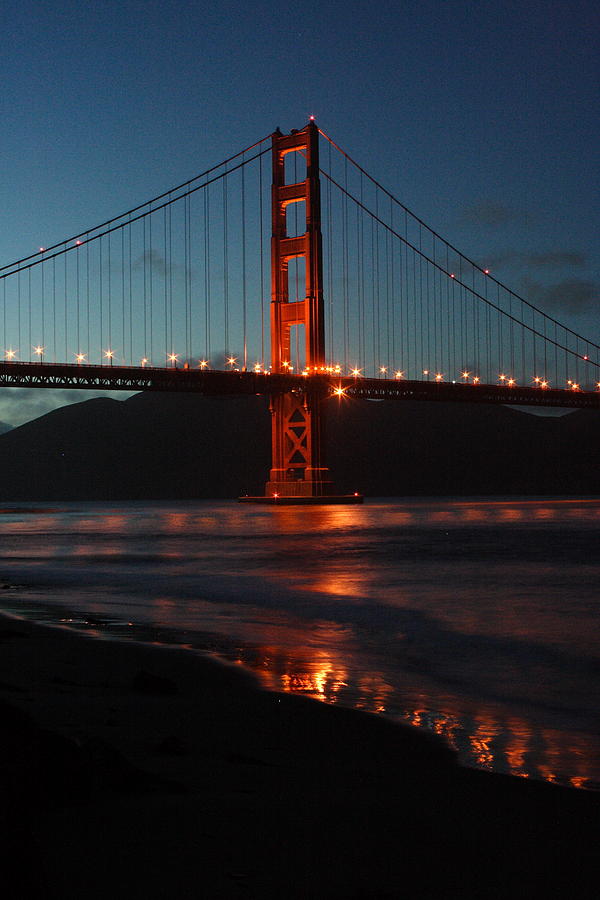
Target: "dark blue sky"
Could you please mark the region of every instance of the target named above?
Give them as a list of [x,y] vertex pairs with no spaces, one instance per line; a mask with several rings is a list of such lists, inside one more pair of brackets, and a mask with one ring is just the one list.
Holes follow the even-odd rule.
[[[598,125],[598,15],[593,2],[431,2],[424,0],[389,2],[220,3],[144,0],[53,3],[5,0],[1,13],[2,148],[0,261],[4,263],[92,226],[175,185],[277,128],[302,127],[312,112],[323,129],[420,217],[469,255],[490,260],[497,277],[595,341],[600,341],[597,181]],[[0,404],[0,419],[29,418],[25,396],[19,396],[20,412],[11,415],[6,393]]]

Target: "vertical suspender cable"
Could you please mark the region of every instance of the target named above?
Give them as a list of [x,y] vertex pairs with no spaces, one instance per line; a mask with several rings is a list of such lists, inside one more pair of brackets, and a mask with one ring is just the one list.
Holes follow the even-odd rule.
[[77,305],[76,322],[76,333],[77,353],[81,353],[80,338],[80,250],[78,246],[75,252],[76,252],[76,301]]
[[148,259],[149,255],[147,250],[146,229],[146,217],[144,216],[142,220],[142,239],[143,245],[142,249],[143,287],[143,355],[146,359],[148,355],[147,338],[147,301]]
[[168,247],[167,224],[167,208],[163,207],[163,241],[164,263],[164,279],[163,288],[164,310],[164,359],[167,360],[169,354],[168,329]]
[[[120,232],[121,242],[121,327],[121,337],[122,355],[124,359],[127,353],[126,346],[126,331],[125,308],[125,229],[121,228]],[[127,364],[131,365],[134,363],[129,355]]]
[[392,235],[390,235],[391,251],[391,309],[392,313],[391,320],[391,326],[392,330],[391,337],[391,345],[392,349],[391,353],[394,368],[396,364],[395,323],[395,273],[394,258],[395,248],[393,235],[394,227],[394,208],[392,200],[390,198],[390,226],[392,230]]
[[65,337],[65,362],[68,358],[68,306],[67,301],[68,295],[67,280],[68,282],[67,263],[67,255],[65,252],[64,257],[64,315]]
[[185,360],[189,363],[191,354],[189,347],[189,282],[188,278],[189,266],[189,249],[188,245],[189,237],[188,214],[189,195],[185,195],[183,205],[184,250],[184,269],[183,273],[184,279],[184,311],[185,333]]
[[210,360],[211,343],[210,339],[211,321],[211,283],[210,260],[210,189],[207,184],[204,195],[205,207],[205,313],[206,335],[206,359]]
[[129,223],[128,232],[128,260],[129,276],[128,280],[129,286],[129,330],[130,352],[130,358],[133,365],[133,295],[132,272],[132,227]]
[[18,337],[17,351],[20,351],[21,343],[21,271],[19,267],[17,278],[17,298],[18,318],[17,339]]
[[[144,358],[152,360],[153,356],[153,286],[154,262],[152,224],[152,216],[151,213],[148,217],[149,255],[149,317],[149,348],[144,351]],[[130,323],[130,331],[132,326]]]
[[[172,239],[172,207],[170,203],[167,208],[168,212],[167,218],[168,226],[168,259],[167,263],[168,275],[169,320],[169,339],[170,353],[174,354],[173,313],[173,272]],[[169,193],[169,200],[171,200],[171,196]]]
[[262,155],[258,161],[258,204],[259,208],[258,215],[259,248],[260,256],[260,361],[262,366],[265,367],[265,266],[264,255],[263,190],[263,178],[262,173],[263,159]]
[[41,283],[41,344],[42,348],[45,348],[45,272],[46,268],[44,264],[40,265]]
[[259,159],[259,244],[260,266],[260,305],[261,327],[261,354],[260,359],[262,367],[265,367],[265,333],[264,310],[264,231],[263,192],[263,156],[261,155]]
[[[241,202],[242,236],[242,291],[243,313],[243,370],[247,371],[247,295],[246,272],[246,234],[245,211],[245,165],[243,164],[241,170]],[[242,154],[242,163],[244,160],[244,154]]]
[[223,224],[223,281],[224,303],[224,340],[225,358],[230,357],[229,324],[229,274],[228,251],[228,180],[225,175],[222,182]]
[[52,303],[53,311],[53,345],[54,361],[57,362],[57,344],[56,321],[56,258],[53,256],[52,263],[52,283],[53,299]]
[[32,339],[32,315],[31,292],[31,267],[28,270],[28,328],[29,348],[28,350],[29,358],[31,361]]
[[108,238],[108,269],[107,273],[108,287],[108,343],[109,349],[112,353],[112,282],[111,259],[111,232],[109,229]]
[[100,361],[102,364],[103,357],[102,353],[103,347],[103,263],[102,240],[102,234],[99,239],[99,319],[100,331],[99,335],[100,341]]

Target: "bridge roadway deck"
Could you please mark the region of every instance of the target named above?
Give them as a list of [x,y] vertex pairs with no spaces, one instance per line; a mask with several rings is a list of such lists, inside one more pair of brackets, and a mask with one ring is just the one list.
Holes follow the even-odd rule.
[[321,374],[309,376],[201,369],[142,367],[16,362],[0,362],[0,387],[175,392],[191,392],[209,395],[269,395],[293,391],[305,391],[315,396],[334,396],[337,389],[339,399],[352,398],[375,400],[413,400],[496,403],[513,405],[600,409],[600,390],[592,391],[478,384],[381,379]]

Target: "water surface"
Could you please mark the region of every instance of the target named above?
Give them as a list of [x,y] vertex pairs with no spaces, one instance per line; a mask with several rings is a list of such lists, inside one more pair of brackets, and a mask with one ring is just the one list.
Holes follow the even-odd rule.
[[252,668],[267,689],[305,693],[321,700],[387,715],[439,733],[457,750],[464,764],[582,787],[600,787],[600,740],[598,733],[600,646],[597,624],[600,589],[598,550],[600,500],[442,500],[368,501],[364,506],[300,507],[255,507],[227,502],[26,505],[4,506],[0,516],[0,578],[4,608],[46,621],[59,621],[106,636],[182,644]]

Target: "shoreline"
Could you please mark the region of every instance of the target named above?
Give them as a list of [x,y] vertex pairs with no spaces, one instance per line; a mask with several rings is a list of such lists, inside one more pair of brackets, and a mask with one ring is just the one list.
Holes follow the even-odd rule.
[[600,813],[599,794],[458,767],[453,751],[433,736],[363,712],[328,706],[307,698],[264,691],[249,673],[181,649],[107,640],[0,614],[0,706],[4,728],[2,779],[8,801],[2,814],[4,870],[22,881],[22,897],[58,898],[267,897],[303,898],[561,896],[595,896],[594,869]]

